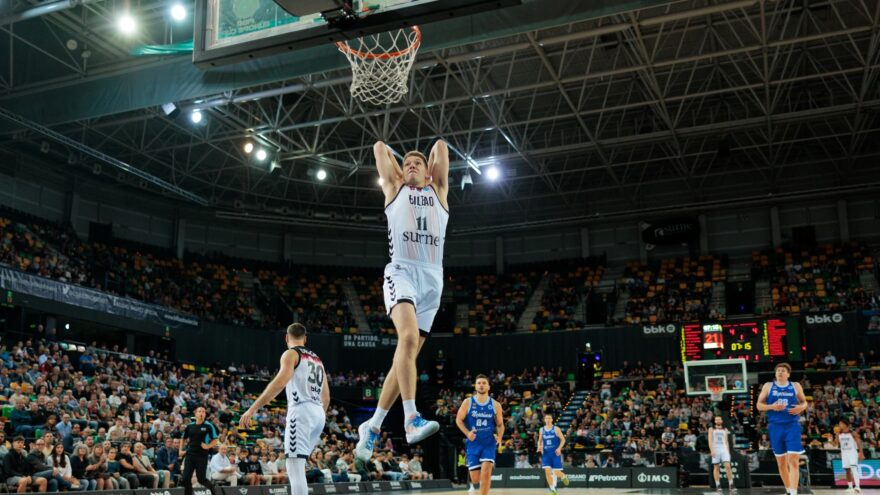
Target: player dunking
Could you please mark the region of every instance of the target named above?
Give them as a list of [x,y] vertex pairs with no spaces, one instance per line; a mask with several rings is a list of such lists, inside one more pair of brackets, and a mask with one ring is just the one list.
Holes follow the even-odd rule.
[[710,447],[711,461],[713,465],[713,473],[717,491],[722,492],[720,473],[722,463],[725,468],[730,492],[732,493],[737,491],[734,483],[734,479],[731,467],[731,456],[729,446],[728,431],[723,425],[723,419],[719,416],[714,417],[714,426],[709,428],[708,432],[710,443]]
[[373,149],[384,195],[385,213],[388,220],[388,234],[390,262],[385,268],[383,286],[385,308],[396,328],[398,341],[391,368],[384,383],[377,408],[372,418],[358,427],[359,438],[355,451],[356,456],[365,461],[370,459],[384,419],[397,398],[401,395],[404,411],[404,425],[407,443],[414,444],[437,432],[440,425],[436,422],[423,419],[416,409],[416,358],[429,333],[440,303],[443,286],[442,262],[446,228],[449,218],[447,199],[449,162],[447,144],[439,139],[433,147],[427,160],[424,155],[416,151],[405,153],[402,170],[389,148],[383,142],[377,142]]
[[475,380],[475,392],[470,398],[463,400],[456,417],[456,424],[466,437],[466,463],[470,474],[471,484],[469,490],[471,494],[475,491],[475,487],[479,485],[480,495],[487,495],[489,491],[491,482],[491,475],[495,461],[497,447],[503,438],[504,426],[501,406],[488,396],[489,382],[486,375],[478,374]]
[[800,456],[804,451],[801,441],[801,427],[799,422],[800,416],[807,408],[807,401],[800,383],[790,382],[791,367],[786,363],[780,363],[775,366],[775,381],[764,384],[758,399],[757,407],[759,411],[766,411],[771,447],[776,458],[780,474],[788,494],[797,495],[799,480],[799,462]]
[[861,442],[857,433],[855,434],[849,431],[849,422],[845,419],[841,419],[839,423],[838,441],[841,453],[841,457],[842,467],[846,473],[848,485],[847,493],[861,493],[860,486],[860,478],[859,461],[864,460]]
[[562,470],[562,460],[561,453],[565,443],[565,439],[559,427],[553,425],[553,416],[548,413],[544,415],[544,425],[540,430],[538,434],[538,452],[542,454],[542,465],[550,492],[553,494],[557,494],[557,480],[560,478],[565,486],[569,486],[569,480]]
[[258,410],[273,400],[282,389],[286,389],[287,409],[287,421],[285,432],[284,449],[291,487],[291,495],[309,495],[305,473],[306,461],[319,440],[325,424],[325,415],[330,403],[330,392],[323,363],[317,355],[306,348],[306,329],[302,324],[294,323],[287,328],[285,339],[287,349],[281,356],[279,372],[249,409],[240,417],[240,428],[245,429],[250,427],[251,419]]

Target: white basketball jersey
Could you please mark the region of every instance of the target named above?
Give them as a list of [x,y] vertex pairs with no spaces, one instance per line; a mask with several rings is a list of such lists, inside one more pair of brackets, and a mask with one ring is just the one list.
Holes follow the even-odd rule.
[[725,440],[727,436],[727,430],[723,428],[719,429],[715,428],[717,429],[713,429],[712,436],[712,444],[717,448],[725,448]]
[[293,376],[286,385],[286,394],[288,406],[288,417],[295,406],[307,403],[315,403],[322,406],[321,395],[324,383],[324,366],[319,357],[313,352],[302,346],[290,348],[298,351],[300,359],[297,365]]
[[851,433],[847,432],[848,433],[839,433],[840,448],[841,452],[857,452],[856,444],[855,440]]
[[441,203],[438,195],[432,186],[427,186],[421,189],[405,185],[398,192],[397,196],[385,208],[388,224],[389,255],[392,261],[410,261],[442,267],[443,253],[446,229],[449,217],[449,213]]

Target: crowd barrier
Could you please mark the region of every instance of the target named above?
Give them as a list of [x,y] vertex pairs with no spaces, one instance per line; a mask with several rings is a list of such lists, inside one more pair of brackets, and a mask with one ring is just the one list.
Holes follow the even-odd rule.
[[[674,468],[598,468],[594,469],[578,468],[565,469],[566,476],[570,479],[570,487],[585,488],[674,488],[678,486],[678,470]],[[494,470],[492,476],[492,488],[542,488],[547,487],[543,469],[522,469],[500,468]]]
[[[437,489],[448,490],[452,489],[451,481],[446,479],[440,480],[402,481],[387,481],[352,483],[309,484],[309,494],[316,495],[365,493],[371,493],[416,490],[433,490]],[[290,495],[289,485],[265,485],[257,486],[218,487],[213,494],[208,488],[194,488],[193,495]],[[161,489],[112,490],[88,492],[97,495],[184,495],[184,488],[177,488]]]

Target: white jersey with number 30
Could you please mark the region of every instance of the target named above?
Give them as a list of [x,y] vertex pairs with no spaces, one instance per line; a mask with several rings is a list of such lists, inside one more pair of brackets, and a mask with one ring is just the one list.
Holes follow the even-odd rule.
[[297,351],[300,357],[293,376],[286,385],[286,394],[288,405],[288,411],[299,404],[312,403],[322,405],[321,395],[324,383],[324,367],[322,361],[315,353],[304,347],[298,346],[290,348]]
[[442,268],[443,253],[446,229],[450,214],[441,203],[438,194],[432,185],[420,188],[403,185],[394,199],[386,206],[385,211],[388,221],[389,254],[392,262],[400,261],[427,264]]

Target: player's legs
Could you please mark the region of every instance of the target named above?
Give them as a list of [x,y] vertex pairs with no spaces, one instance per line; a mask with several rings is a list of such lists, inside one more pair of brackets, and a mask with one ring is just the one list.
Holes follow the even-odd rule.
[[291,490],[291,495],[308,495],[308,487],[305,473],[306,463],[306,459],[300,458],[292,458],[288,457],[286,460],[286,465],[290,482]]
[[[378,403],[378,408],[383,410],[387,413],[400,395],[400,390],[396,372],[396,361],[393,361],[391,368],[385,379]],[[416,358],[420,351],[427,339],[428,338],[420,335],[418,349],[416,352]],[[378,424],[370,422],[376,428],[381,428],[381,419]]]
[[778,469],[783,483],[785,487],[787,492],[790,492],[790,479],[788,471],[788,463],[785,455],[777,455],[776,458]]
[[569,481],[569,480],[565,474],[561,469],[554,469],[554,475],[556,479],[561,480],[564,486],[568,486],[570,482]]
[[714,462],[713,463],[713,474],[716,487],[717,490],[721,490],[720,475],[720,463]]
[[799,467],[800,453],[790,453],[785,455],[785,461],[788,466],[788,473],[789,479],[787,485],[790,491],[796,492],[799,485],[799,478],[800,472]]
[[494,463],[490,461],[483,461],[481,468],[479,472],[480,491],[480,495],[488,495],[489,490],[491,482],[491,476],[494,465]]
[[547,483],[547,485],[551,492],[555,490],[555,481],[553,477],[552,469],[547,465],[544,469],[545,476]]
[[733,474],[732,471],[731,462],[727,461],[724,465],[726,472],[727,477],[729,484],[728,488],[732,491],[736,489],[735,487]]

